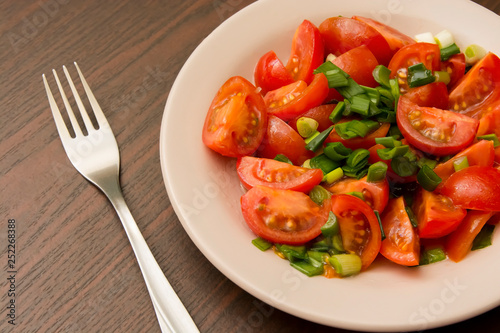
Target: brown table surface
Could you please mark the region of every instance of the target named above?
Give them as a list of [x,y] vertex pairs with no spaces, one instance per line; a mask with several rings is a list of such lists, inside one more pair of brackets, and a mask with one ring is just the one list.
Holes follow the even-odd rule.
[[[0,4],[0,182],[1,302],[0,332],[160,332],[147,290],[129,243],[115,212],[103,194],[77,174],[63,151],[49,108],[41,74],[73,61],[79,63],[110,122],[121,150],[121,178],[125,198],[143,234],[162,269],[202,332],[348,332],[318,325],[266,306],[222,275],[197,249],[182,227],[169,201],[162,178],[159,159],[159,133],[163,109],[174,79],[189,55],[205,37],[228,17],[250,4],[252,0],[77,1],[61,0],[2,0]],[[473,319],[431,332],[500,332],[500,307]],[[15,282],[9,280],[7,237],[9,220],[15,220]],[[496,0],[478,0],[477,2],[500,14],[500,2]],[[15,299],[15,326],[8,323],[10,299]],[[10,282],[15,286],[15,297],[9,297]]]

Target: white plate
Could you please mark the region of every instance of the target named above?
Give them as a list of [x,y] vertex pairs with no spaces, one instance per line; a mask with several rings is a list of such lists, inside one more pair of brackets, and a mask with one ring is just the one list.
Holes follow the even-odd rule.
[[327,17],[340,15],[347,16],[358,15],[371,17],[395,27],[411,36],[423,32],[437,33],[445,28],[453,32],[458,45],[466,46],[474,42],[500,55],[500,44],[496,43],[495,31],[500,31],[500,18],[486,9],[466,0],[358,0],[344,1],[322,0],[261,0],[247,7],[224,22],[203,41],[184,65],[170,92],[163,117],[160,138],[160,151],[162,171],[170,200],[183,226],[195,244],[220,271],[246,291],[265,302],[290,314],[319,323],[347,329],[384,332],[425,329],[449,324],[472,317],[500,305],[500,259],[500,240],[497,233],[492,247],[473,253],[458,264],[448,261],[417,268],[406,268],[382,262],[356,277],[344,279],[308,278],[289,266],[287,262],[276,257],[271,251],[261,252],[250,243],[254,236],[242,219],[239,202],[242,191],[235,170],[235,160],[220,157],[202,145],[201,134],[206,112],[219,87],[231,76],[240,75],[252,81],[254,67],[260,56],[273,49],[284,62],[288,59],[294,30],[305,18],[318,25]]

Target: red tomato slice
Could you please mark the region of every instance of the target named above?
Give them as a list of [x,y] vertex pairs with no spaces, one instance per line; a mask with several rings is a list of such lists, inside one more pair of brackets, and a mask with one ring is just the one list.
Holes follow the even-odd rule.
[[488,53],[487,55],[472,67],[469,71],[457,84],[450,94],[449,105],[449,109],[465,114],[478,120],[484,112],[488,111],[489,103],[498,100],[500,91],[500,59],[492,53]]
[[382,34],[388,43],[393,53],[397,52],[401,47],[408,45],[416,43],[412,38],[404,34],[398,30],[373,19],[359,16],[353,16],[352,18],[356,20],[361,21],[367,24],[375,29]]
[[443,82],[435,82],[418,87],[410,88],[404,94],[409,100],[419,106],[424,107],[434,107],[440,109],[446,110],[448,107],[448,101],[449,99],[447,85]]
[[381,239],[381,233],[377,218],[371,207],[362,200],[354,196],[345,194],[332,195],[332,199],[331,210],[336,216],[339,222],[342,241],[344,249],[350,253],[355,253],[360,256],[362,263],[362,270],[366,269],[373,261],[376,257],[380,249]]
[[308,86],[305,81],[300,80],[291,84],[269,92],[265,95],[264,100],[266,104],[268,113],[276,116],[286,121],[290,120],[301,115],[308,110],[314,107],[321,105],[326,98],[329,92],[328,81],[324,74],[316,74],[310,85]]
[[421,107],[413,103],[404,96],[399,97],[397,112],[397,123],[400,130],[407,141],[416,148],[433,155],[440,156],[454,154],[471,144],[475,136],[479,124],[478,121],[466,116],[450,111],[435,108]]
[[421,189],[417,193],[412,208],[418,221],[418,233],[421,238],[439,238],[447,235],[455,230],[461,222],[467,213],[465,209],[460,208],[454,205],[452,201],[448,197]]
[[389,64],[388,67],[391,71],[391,78],[397,77],[406,80],[407,76],[407,69],[408,67],[422,62],[428,70],[435,71],[441,69],[440,50],[438,44],[422,43],[415,43],[403,47],[394,55]]
[[314,119],[318,122],[318,131],[321,132],[325,130],[330,127],[332,123],[329,118],[330,115],[334,108],[335,108],[336,104],[324,104],[310,109],[301,115],[290,121],[287,123],[295,130],[297,130],[297,126],[296,124],[298,119],[302,117],[306,117]]
[[263,186],[256,186],[251,189],[241,197],[241,207],[244,219],[252,231],[258,236],[275,243],[298,245],[303,244],[313,239],[321,234],[321,227],[325,224],[328,219],[330,208],[330,198],[320,206],[315,203],[305,193],[289,190],[284,190],[274,189]]
[[313,79],[313,71],[324,62],[324,43],[318,28],[308,20],[304,20],[300,26],[297,29],[293,38],[291,55],[286,66],[288,71],[295,80],[302,80],[309,84]]
[[438,164],[433,171],[443,180],[438,188],[441,188],[444,183],[455,171],[454,166],[454,162],[461,157],[466,156],[468,161],[469,166],[493,166],[494,158],[494,146],[493,141],[481,140],[465,149],[447,161],[443,163]]
[[319,169],[314,169],[304,168],[297,166],[290,165],[289,163],[282,162],[271,159],[259,158],[247,156],[238,159],[237,164],[237,172],[240,180],[247,189],[260,185],[270,187],[276,189],[285,189],[298,191],[307,193],[315,186],[319,184],[323,178],[323,172]]
[[277,56],[274,51],[270,51],[261,57],[254,70],[254,79],[256,86],[261,88],[264,95],[269,91],[274,90],[286,85],[293,83],[294,79]]
[[[331,142],[341,142],[345,147],[355,150],[353,149],[363,148],[368,149],[374,145],[375,145],[375,138],[382,137],[386,136],[390,128],[390,123],[381,123],[381,126],[377,129],[369,133],[364,137],[358,137],[350,139],[344,139],[337,134],[334,129],[325,141],[326,143]],[[352,120],[353,119],[344,118],[338,122],[340,123]]]
[[471,250],[474,239],[493,214],[493,212],[472,211],[472,210],[467,212],[466,216],[456,230],[446,238],[445,246],[445,250],[449,258],[455,262],[461,261]]
[[453,202],[457,206],[467,209],[486,211],[500,211],[500,170],[493,167],[473,166],[457,171],[449,177],[443,185],[440,193],[449,197]]
[[387,65],[392,56],[392,52],[388,43],[381,33],[366,23],[345,17],[332,17],[323,21],[319,26],[319,30],[324,40],[326,52],[338,56],[352,49],[365,44],[375,56],[380,64]]
[[[452,90],[456,84],[460,81],[465,74],[466,64],[465,60],[465,56],[462,52],[451,56],[448,60],[442,62],[441,69],[443,71],[447,71],[450,75],[450,81],[447,86]],[[447,108],[442,108],[445,109]]]
[[237,76],[231,78],[223,84],[212,102],[207,114],[204,125],[202,135],[202,139],[205,145],[215,151],[225,156],[234,157],[238,157],[253,154],[260,144],[264,136],[267,125],[267,116],[266,107],[261,95],[256,92],[256,87],[244,78]]
[[351,192],[360,192],[364,195],[364,200],[372,209],[382,213],[386,206],[389,198],[389,182],[385,179],[381,181],[373,182],[367,182],[367,175],[359,180],[354,178],[345,178],[331,185],[325,185],[325,188],[333,194],[345,194]]
[[362,45],[346,52],[337,57],[333,61],[333,63],[350,75],[355,82],[359,84],[371,87],[375,87],[379,85],[373,77],[373,71],[379,63],[374,55],[366,45]]
[[497,102],[492,102],[492,105],[488,107],[486,111],[482,114],[479,120],[479,125],[476,137],[477,136],[481,136],[487,134],[495,134],[500,138],[500,102],[496,101]]
[[279,154],[282,154],[288,157],[294,165],[301,165],[306,160],[314,156],[313,152],[305,149],[305,143],[303,138],[286,123],[277,117],[271,115],[269,118],[266,134],[260,146],[257,151],[257,155],[261,157],[273,159]]
[[419,264],[420,252],[420,241],[417,233],[413,227],[405,209],[405,203],[403,197],[393,199],[389,200],[389,203],[381,217],[382,224],[386,237],[382,243],[380,253],[388,259],[398,264],[406,266],[415,266]]

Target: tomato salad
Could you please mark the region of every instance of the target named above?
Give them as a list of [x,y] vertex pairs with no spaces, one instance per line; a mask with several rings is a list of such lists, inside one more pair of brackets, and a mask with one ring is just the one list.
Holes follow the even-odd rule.
[[291,42],[291,54],[285,65],[272,50],[263,55],[255,66],[253,83],[240,76],[231,77],[221,86],[208,111],[201,136],[205,145],[223,156],[237,158],[236,172],[247,191],[241,198],[242,215],[248,226],[258,237],[252,241],[261,250],[273,249],[279,256],[290,261],[291,265],[309,276],[344,277],[366,270],[379,255],[399,265],[414,266],[427,264],[448,258],[456,262],[462,260],[471,250],[491,245],[491,236],[500,212],[500,58],[476,45],[469,46],[462,52],[446,29],[435,35],[424,33],[412,38],[393,28],[369,18],[336,16],[326,19],[318,27],[306,19],[299,25]]

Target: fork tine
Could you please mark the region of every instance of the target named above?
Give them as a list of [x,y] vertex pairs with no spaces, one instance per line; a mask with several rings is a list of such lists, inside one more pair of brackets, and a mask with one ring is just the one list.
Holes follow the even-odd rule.
[[45,74],[42,74],[44,84],[49,101],[50,106],[56,125],[59,134],[63,142],[66,140],[71,139],[71,136],[59,110],[47,81]]
[[88,133],[89,133],[95,129],[91,121],[87,111],[84,105],[83,104],[78,92],[77,91],[69,73],[66,67],[64,66],[63,65],[63,70],[65,74],[73,94],[83,120]]
[[53,73],[62,98],[68,115],[72,126],[76,136],[82,136],[83,134],[70,104],[67,98],[56,71],[53,68]]
[[74,64],[77,70],[81,80],[83,86],[94,112],[94,114],[100,127],[105,127],[109,128],[109,124],[92,91],[89,86],[78,65],[75,61]]

